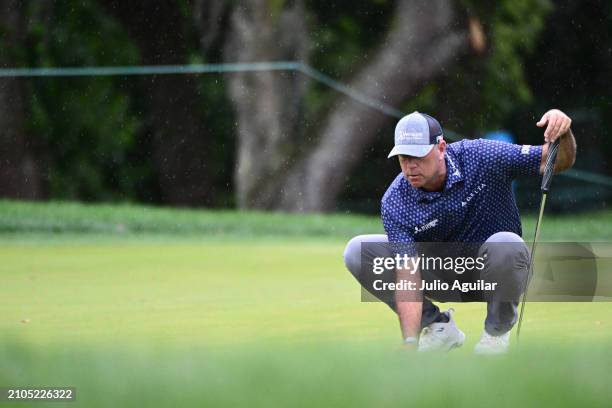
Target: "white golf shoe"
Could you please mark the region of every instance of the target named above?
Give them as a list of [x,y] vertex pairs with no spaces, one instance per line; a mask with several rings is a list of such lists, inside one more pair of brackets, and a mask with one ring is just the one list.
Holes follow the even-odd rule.
[[494,355],[499,354],[503,354],[507,352],[509,348],[509,344],[510,332],[505,333],[499,336],[493,336],[489,334],[485,330],[482,335],[479,341],[475,346],[474,351],[477,354]]
[[465,340],[465,335],[462,331],[458,329],[452,316],[455,310],[451,308],[447,311],[442,313],[447,316],[449,321],[444,323],[440,322],[433,323],[423,329],[418,341],[418,351],[422,352],[431,351],[449,351],[454,348],[462,346]]

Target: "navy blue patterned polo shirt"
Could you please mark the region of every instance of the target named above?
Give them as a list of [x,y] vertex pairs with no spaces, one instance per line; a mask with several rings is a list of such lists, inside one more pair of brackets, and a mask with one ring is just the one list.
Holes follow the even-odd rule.
[[382,221],[390,243],[437,242],[465,242],[482,243],[495,233],[503,231],[513,232],[521,236],[522,230],[518,209],[512,191],[512,180],[518,176],[538,176],[543,146],[517,145],[493,140],[477,139],[465,140],[448,144],[445,156],[447,176],[444,188],[439,192],[430,192],[412,187],[401,172],[393,181],[382,198],[381,207]]

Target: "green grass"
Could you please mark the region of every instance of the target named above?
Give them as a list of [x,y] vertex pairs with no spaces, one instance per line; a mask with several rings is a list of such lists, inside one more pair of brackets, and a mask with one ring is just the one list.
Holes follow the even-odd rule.
[[[59,350],[36,352],[18,345],[10,346],[0,350],[4,370],[11,372],[11,383],[48,384],[71,384],[77,387],[78,406],[97,407],[134,406],[217,407],[221,406],[266,407],[274,406],[309,407],[345,406],[366,407],[414,406],[419,407],[471,407],[484,406],[507,407],[608,407],[609,403],[610,366],[612,362],[609,346],[591,344],[588,350],[563,348],[536,348],[498,358],[475,358],[466,354],[434,355],[424,356],[371,347],[356,347],[350,344],[343,347],[297,347],[281,349],[243,348],[233,352],[211,354],[196,348],[187,348],[182,351],[127,350],[118,352]],[[8,376],[0,374],[0,381]]]
[[[529,303],[520,348],[501,358],[475,358],[470,351],[480,335],[485,311],[484,304],[455,304],[457,322],[469,337],[465,347],[445,356],[422,356],[398,350],[399,336],[396,317],[380,303],[360,303],[360,289],[344,268],[341,255],[346,238],[378,227],[376,218],[344,216],[307,216],[155,209],[130,206],[87,206],[72,204],[28,204],[0,202],[0,385],[77,386],[78,403],[65,406],[311,406],[609,406],[612,359],[612,303]],[[557,230],[556,240],[576,240],[576,234],[591,240],[608,240],[610,212],[577,217],[546,219],[543,232]],[[125,225],[121,232],[108,226]]]
[[[342,214],[323,215],[319,214],[300,214],[244,212],[225,210],[204,210],[174,209],[129,205],[90,205],[60,202],[44,203],[28,203],[0,200],[0,239],[7,240],[20,238],[45,238],[49,233],[57,240],[59,235],[64,235],[71,239],[96,237],[109,239],[132,237],[139,239],[157,239],[167,237],[173,239],[228,239],[294,238],[298,239],[315,238],[347,239],[358,234],[383,232],[379,217]],[[541,235],[542,240],[557,241],[606,241],[612,239],[612,210],[571,216],[556,216],[546,215]],[[532,238],[535,221],[534,216],[523,217],[524,236],[528,240]]]
[[258,239],[262,237],[283,238],[288,237],[341,238],[369,231],[376,234],[383,231],[378,217],[350,215],[293,214],[279,213],[241,212],[226,210],[207,210],[175,209],[128,205],[90,205],[60,202],[52,203],[28,203],[0,200],[0,235],[11,235],[43,234],[92,235],[117,238],[134,236],[138,238],[149,238],[158,236],[176,238],[235,238]]

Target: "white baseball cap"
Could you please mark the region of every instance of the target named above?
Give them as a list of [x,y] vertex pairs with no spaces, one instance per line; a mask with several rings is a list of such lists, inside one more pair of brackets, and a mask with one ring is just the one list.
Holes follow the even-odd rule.
[[438,121],[434,118],[426,114],[415,112],[403,117],[397,124],[395,130],[395,145],[389,154],[388,158],[398,155],[405,155],[417,157],[424,157],[432,150],[433,146],[441,141],[443,137],[442,129]]

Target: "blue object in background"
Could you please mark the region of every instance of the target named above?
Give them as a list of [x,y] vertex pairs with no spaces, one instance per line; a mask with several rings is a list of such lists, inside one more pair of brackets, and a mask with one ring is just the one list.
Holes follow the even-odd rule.
[[509,143],[514,143],[515,141],[514,136],[509,132],[505,130],[496,130],[498,131],[494,131],[488,132],[484,134],[483,138],[491,140],[496,140],[503,141]]
[[[515,143],[515,139],[513,135],[509,131],[503,130],[497,130],[495,131],[491,131],[484,134],[483,137],[484,139],[495,140],[501,141],[509,143]],[[516,197],[516,181],[513,181],[512,184],[513,193]]]

